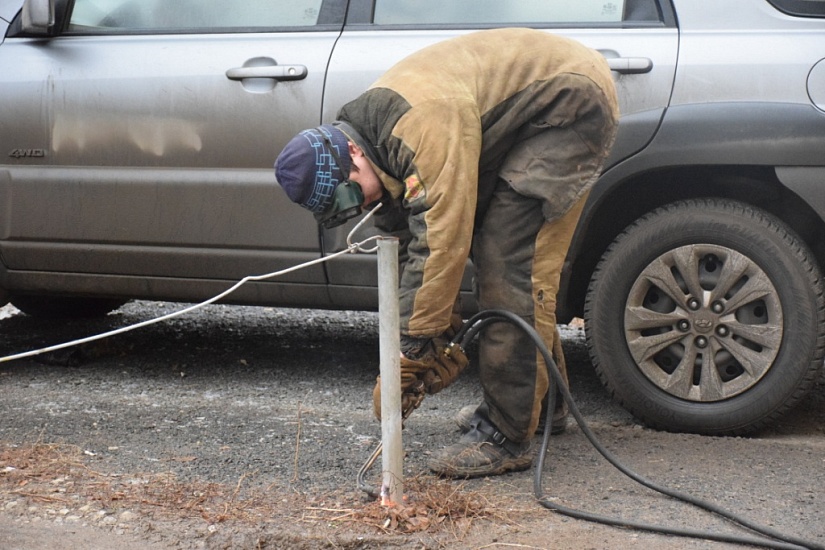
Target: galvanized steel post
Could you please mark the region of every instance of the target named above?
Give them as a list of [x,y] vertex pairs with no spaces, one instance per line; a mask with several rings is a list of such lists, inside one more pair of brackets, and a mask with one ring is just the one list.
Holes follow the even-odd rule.
[[378,241],[378,286],[379,308],[379,339],[380,357],[382,429],[382,485],[381,490],[382,502],[389,505],[400,504],[403,498],[403,459],[400,372],[400,330],[398,288],[398,258],[399,244],[397,238],[383,238]]

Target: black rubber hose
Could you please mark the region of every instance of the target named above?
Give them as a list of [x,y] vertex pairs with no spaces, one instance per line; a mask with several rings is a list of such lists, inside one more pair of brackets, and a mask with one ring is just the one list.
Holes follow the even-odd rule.
[[790,536],[752,522],[714,504],[695,497],[657,484],[639,475],[620,463],[618,459],[600,443],[588,426],[574,402],[572,396],[543,340],[531,325],[515,314],[502,310],[486,310],[475,315],[459,330],[452,342],[463,344],[470,342],[478,332],[488,325],[497,322],[508,322],[519,327],[529,335],[544,358],[551,381],[557,385],[573,416],[584,434],[600,454],[617,469],[635,481],[657,492],[716,514],[740,526],[775,540],[717,533],[708,531],[675,528],[623,520],[572,509],[548,500],[544,493],[542,479],[543,468],[550,439],[552,416],[555,406],[555,391],[548,391],[549,399],[546,411],[546,426],[535,469],[534,482],[534,494],[541,505],[566,516],[604,524],[670,535],[771,548],[798,550],[802,549],[825,550],[825,546]]

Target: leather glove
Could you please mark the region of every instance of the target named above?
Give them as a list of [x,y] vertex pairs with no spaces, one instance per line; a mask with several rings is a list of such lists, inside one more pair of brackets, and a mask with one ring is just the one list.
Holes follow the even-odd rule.
[[[445,337],[430,338],[414,359],[402,355],[400,360],[402,405],[402,411],[406,411],[411,406],[417,407],[423,399],[424,394],[433,394],[437,393],[454,382],[462,371],[467,367],[469,360],[459,345],[448,346],[450,342]],[[379,375],[373,393],[373,399],[374,411],[377,418],[381,419],[381,403],[380,380]]]
[[[402,369],[401,374],[401,406],[402,414],[406,411],[417,408],[423,400],[425,395],[424,384],[412,373]],[[381,421],[381,378],[380,375],[376,378],[376,382],[373,392],[373,403],[374,413],[377,419]],[[402,357],[402,366],[404,360]]]
[[423,382],[424,391],[428,394],[435,394],[453,383],[468,364],[468,360],[462,348],[456,345],[450,346],[450,341],[442,338],[434,338],[429,341],[423,350],[416,354],[414,358],[402,357],[401,362],[402,380],[406,373],[415,375],[417,379]]

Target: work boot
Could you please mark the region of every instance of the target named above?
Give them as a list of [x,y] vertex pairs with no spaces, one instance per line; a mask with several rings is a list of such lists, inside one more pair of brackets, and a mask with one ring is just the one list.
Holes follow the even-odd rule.
[[530,442],[517,443],[509,440],[491,423],[479,414],[475,414],[470,421],[469,429],[461,437],[458,443],[448,446],[434,454],[427,464],[434,473],[449,477],[472,477],[497,475],[510,471],[521,471],[530,467],[533,460],[533,448]]
[[[470,423],[475,413],[477,406],[469,405],[464,407],[455,415],[453,419],[461,433],[465,433],[470,430]],[[553,415],[552,424],[551,435],[558,435],[565,432],[567,423],[568,413],[567,406],[560,409],[556,409]],[[544,434],[545,422],[545,415],[542,413],[539,419],[539,423],[535,433],[538,435]]]

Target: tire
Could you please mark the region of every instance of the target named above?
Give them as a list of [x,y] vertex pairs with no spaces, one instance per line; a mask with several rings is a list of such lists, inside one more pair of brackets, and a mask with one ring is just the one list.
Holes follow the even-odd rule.
[[626,229],[606,251],[591,279],[585,305],[586,340],[599,378],[616,400],[641,421],[653,428],[713,435],[746,435],[774,422],[801,400],[815,382],[825,354],[825,306],[821,276],[811,253],[790,228],[768,213],[731,200],[705,199],[679,202],[664,206],[642,217]]
[[128,301],[119,299],[32,295],[11,295],[10,300],[11,304],[24,313],[34,317],[53,319],[88,318],[102,317],[124,305]]

